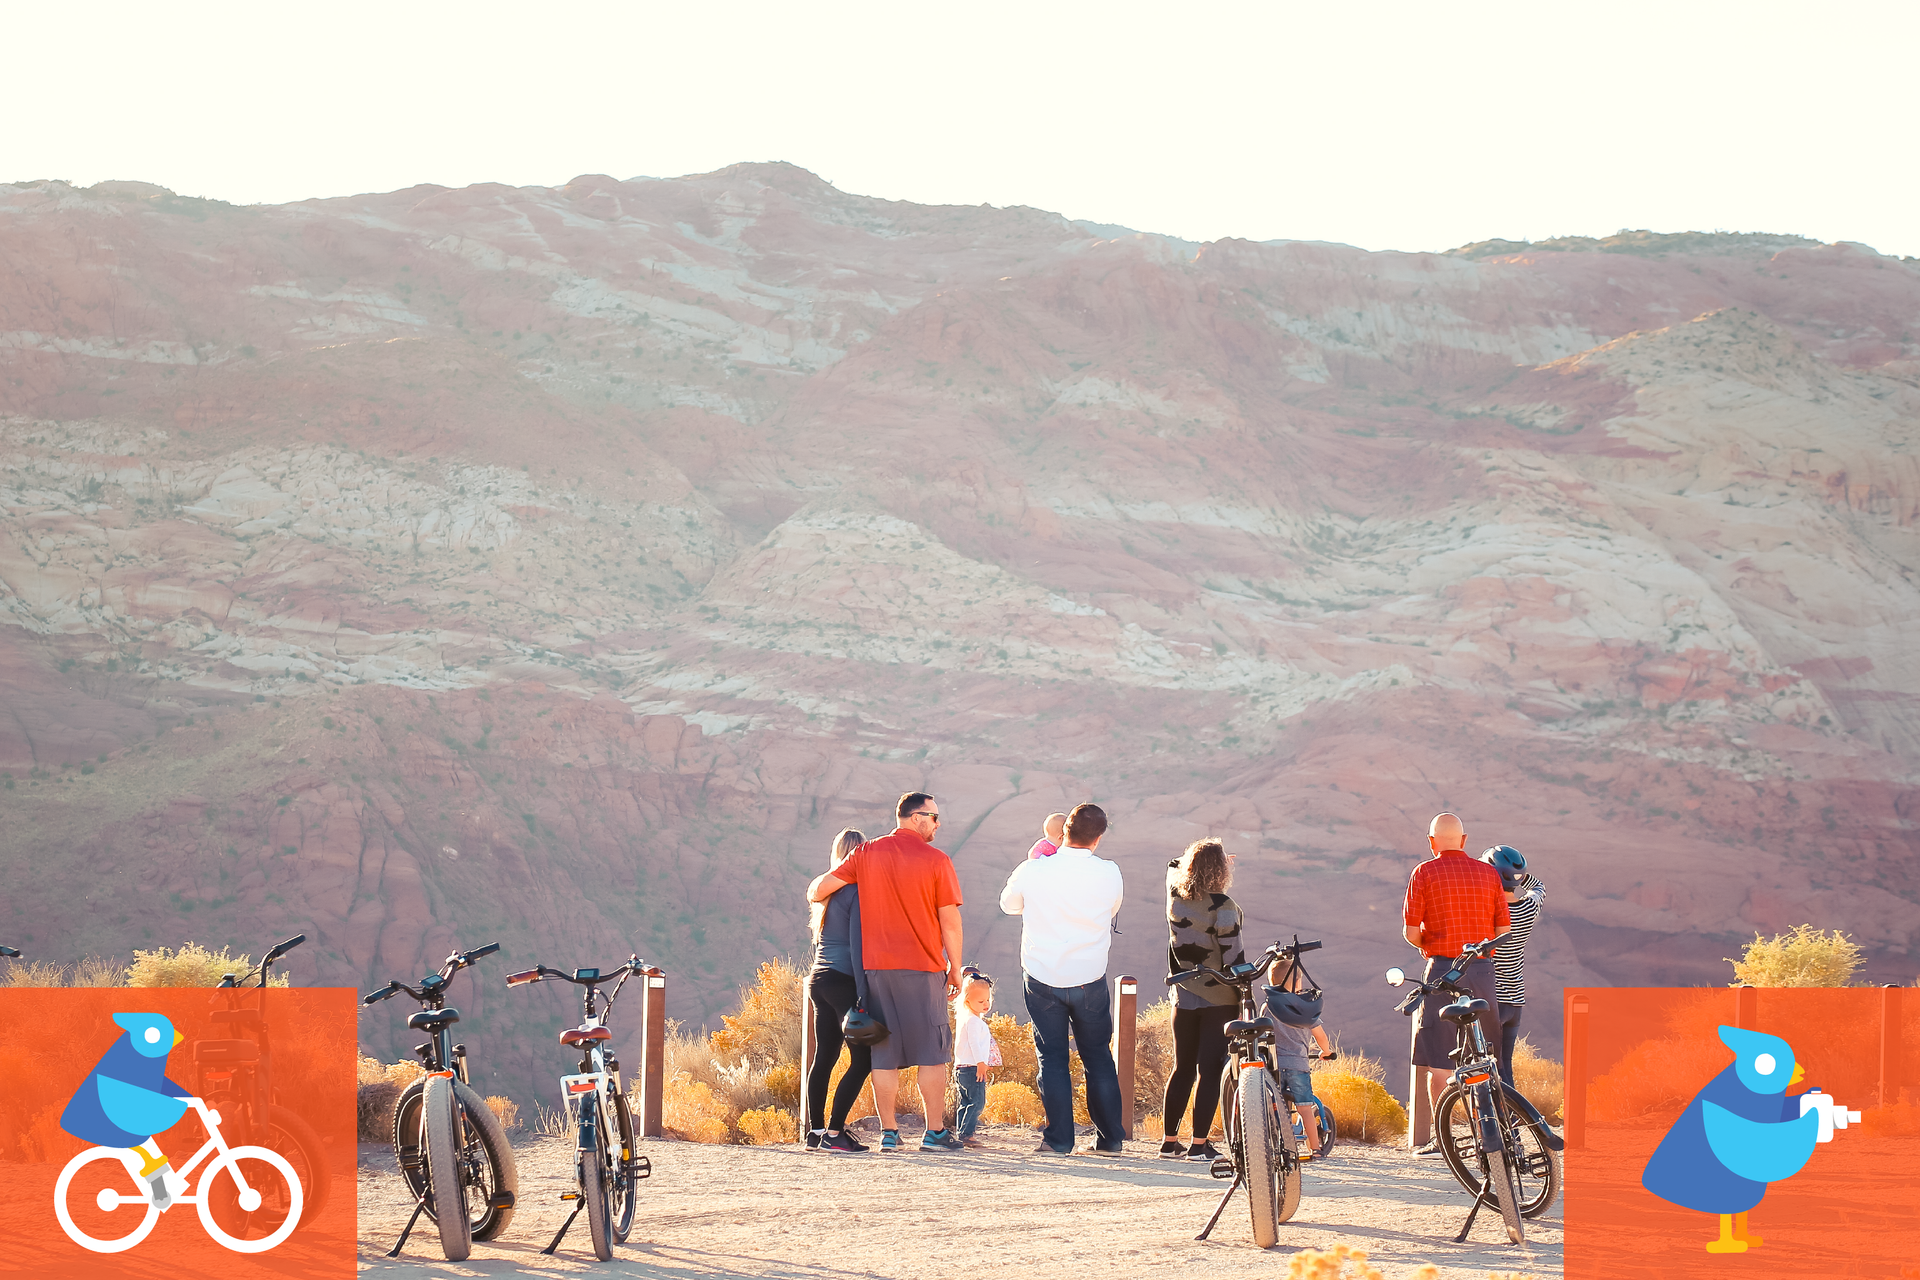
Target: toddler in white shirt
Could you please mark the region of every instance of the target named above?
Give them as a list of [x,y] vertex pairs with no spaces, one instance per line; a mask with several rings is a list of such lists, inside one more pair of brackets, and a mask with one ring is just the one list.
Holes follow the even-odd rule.
[[960,1097],[955,1133],[965,1147],[980,1148],[986,1144],[974,1137],[986,1100],[988,1067],[1002,1065],[1002,1058],[985,1018],[991,1007],[993,980],[975,968],[964,972],[961,992],[955,1001],[956,1023],[954,1046],[957,1086]]

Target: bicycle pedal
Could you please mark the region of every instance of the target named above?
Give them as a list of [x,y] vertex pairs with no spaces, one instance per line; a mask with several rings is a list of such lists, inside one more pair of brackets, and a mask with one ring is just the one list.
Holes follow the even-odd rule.
[[564,1202],[577,1200],[581,1199],[581,1193],[577,1191],[561,1192],[558,1198]]
[[497,1209],[510,1208],[515,1207],[516,1199],[514,1192],[504,1191],[499,1191],[489,1198],[487,1207]]
[[1212,1178],[1220,1180],[1229,1180],[1237,1176],[1237,1172],[1231,1158],[1222,1156],[1213,1160],[1208,1168]]
[[635,1180],[650,1178],[652,1172],[650,1158],[646,1156],[635,1156],[628,1163],[628,1171]]

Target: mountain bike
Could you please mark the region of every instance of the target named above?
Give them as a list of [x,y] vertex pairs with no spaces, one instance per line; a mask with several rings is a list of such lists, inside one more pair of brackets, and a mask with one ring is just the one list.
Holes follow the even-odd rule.
[[[220,1245],[237,1253],[262,1253],[282,1243],[301,1222],[304,1189],[290,1162],[279,1153],[258,1145],[229,1146],[221,1129],[222,1115],[197,1096],[184,1100],[198,1113],[209,1139],[179,1170],[165,1173],[175,1203],[195,1203],[203,1229]],[[54,1195],[55,1215],[66,1236],[83,1249],[102,1254],[127,1251],[148,1237],[161,1213],[151,1186],[139,1176],[139,1163],[126,1148],[94,1147],[70,1159],[57,1180]],[[106,1234],[103,1218],[126,1206],[144,1206],[144,1213],[125,1235]],[[193,1173],[211,1155],[194,1193],[188,1190]],[[133,1195],[116,1190],[116,1186],[134,1188]]]
[[272,1044],[265,1010],[271,967],[307,939],[303,933],[269,948],[259,966],[244,975],[225,974],[217,987],[211,1021],[228,1029],[231,1038],[197,1040],[191,1046],[196,1092],[220,1112],[241,1142],[255,1143],[283,1153],[291,1163],[305,1192],[302,1222],[311,1222],[324,1208],[330,1195],[331,1175],[325,1147],[313,1126],[294,1110],[278,1104],[272,1073]]
[[[574,1209],[542,1253],[552,1255],[581,1211],[586,1211],[593,1252],[599,1261],[611,1260],[613,1244],[626,1242],[632,1228],[638,1182],[651,1176],[650,1158],[637,1154],[632,1116],[619,1077],[620,1063],[607,1052],[612,1033],[605,1022],[626,979],[650,967],[635,954],[617,969],[578,968],[568,972],[541,965],[508,976],[507,986],[515,987],[552,979],[582,986],[583,1023],[560,1033],[559,1043],[581,1053],[577,1072],[560,1077],[564,1110],[576,1125],[576,1190],[560,1194],[562,1202],[573,1201]],[[611,991],[599,990],[606,983],[613,983]]]
[[1222,1075],[1220,1109],[1230,1154],[1215,1161],[1211,1169],[1214,1177],[1233,1180],[1198,1239],[1207,1239],[1236,1190],[1244,1184],[1248,1190],[1253,1240],[1260,1249],[1276,1244],[1279,1224],[1290,1219],[1297,1210],[1303,1186],[1291,1104],[1281,1092],[1275,1058],[1275,1022],[1258,1010],[1251,990],[1256,980],[1278,959],[1294,959],[1302,952],[1320,948],[1320,941],[1290,944],[1274,943],[1255,962],[1244,961],[1224,971],[1203,966],[1169,976],[1170,986],[1209,976],[1237,990],[1241,1017],[1226,1024],[1230,1055]]
[[435,1222],[446,1258],[456,1262],[468,1258],[472,1241],[498,1238],[512,1219],[519,1184],[513,1152],[495,1113],[469,1085],[465,1044],[450,1044],[449,1028],[461,1020],[458,1011],[444,1006],[451,977],[499,949],[498,943],[448,956],[439,971],[422,978],[418,989],[395,981],[361,999],[368,1006],[403,992],[421,1003],[423,1009],[407,1018],[407,1028],[425,1033],[429,1039],[414,1049],[426,1073],[401,1091],[394,1108],[394,1148],[402,1176],[417,1199],[414,1212],[388,1256],[397,1257],[422,1212]]
[[[1440,1150],[1452,1174],[1476,1199],[1455,1242],[1464,1242],[1480,1209],[1491,1203],[1499,1209],[1510,1242],[1524,1244],[1524,1220],[1543,1214],[1557,1193],[1559,1173],[1554,1153],[1565,1145],[1528,1100],[1500,1078],[1497,1054],[1490,1046],[1478,1018],[1490,1006],[1463,985],[1466,965],[1488,954],[1502,939],[1494,938],[1464,948],[1452,968],[1431,983],[1414,981],[1414,989],[1395,1009],[1408,1017],[1426,998],[1438,994],[1451,998],[1436,1014],[1456,1026],[1456,1047],[1449,1055],[1456,1065],[1435,1107],[1434,1124]],[[1409,980],[1398,967],[1388,970],[1387,981],[1397,988]]]

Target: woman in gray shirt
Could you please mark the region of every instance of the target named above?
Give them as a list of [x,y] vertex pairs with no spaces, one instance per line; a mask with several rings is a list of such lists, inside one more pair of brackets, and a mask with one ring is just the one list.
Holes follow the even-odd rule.
[[[871,1046],[848,1045],[849,1067],[834,1093],[831,1119],[825,1115],[828,1088],[844,1042],[841,1024],[858,997],[854,972],[861,965],[858,886],[849,884],[813,907],[810,920],[816,942],[815,961],[807,981],[814,1014],[815,1055],[807,1080],[807,1149],[835,1153],[859,1153],[868,1149],[845,1130],[846,1117],[871,1073]],[[836,836],[831,858],[835,867],[865,841],[861,832],[849,828]]]
[[[1226,1024],[1239,1014],[1236,991],[1211,977],[1174,987],[1172,1022],[1176,1062],[1167,1080],[1162,1113],[1165,1140],[1159,1154],[1164,1158],[1211,1161],[1220,1155],[1208,1138],[1219,1103],[1218,1083],[1227,1058]],[[1168,865],[1169,975],[1203,965],[1221,970],[1244,961],[1241,908],[1225,893],[1230,883],[1232,858],[1217,839],[1195,841],[1180,859]],[[1183,1148],[1176,1136],[1192,1095],[1192,1149]]]

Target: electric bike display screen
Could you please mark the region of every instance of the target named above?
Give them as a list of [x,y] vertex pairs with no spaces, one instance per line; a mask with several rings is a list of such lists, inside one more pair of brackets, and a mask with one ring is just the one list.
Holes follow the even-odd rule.
[[600,977],[600,971],[596,968],[582,968],[576,969],[573,976],[575,980],[579,980],[594,979]]

